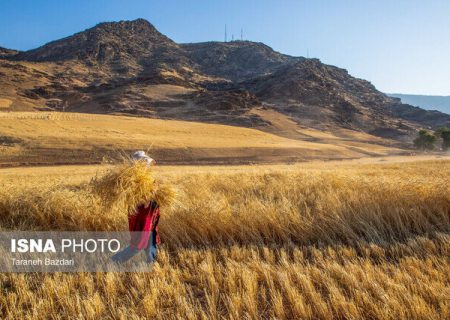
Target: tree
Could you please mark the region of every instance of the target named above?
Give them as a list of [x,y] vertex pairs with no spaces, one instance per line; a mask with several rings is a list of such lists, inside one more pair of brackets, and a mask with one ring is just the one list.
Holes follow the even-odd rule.
[[436,130],[435,134],[437,137],[442,139],[442,150],[446,151],[446,150],[450,149],[450,128],[446,127],[442,128],[440,128]]
[[435,146],[434,145],[437,139],[435,135],[432,134],[425,130],[420,130],[419,133],[418,137],[414,140],[414,144],[416,148],[423,150],[433,150]]

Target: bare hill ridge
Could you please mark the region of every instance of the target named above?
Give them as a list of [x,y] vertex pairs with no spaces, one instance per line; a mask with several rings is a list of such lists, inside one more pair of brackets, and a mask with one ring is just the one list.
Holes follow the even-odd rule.
[[48,43],[41,47],[21,53],[16,56],[16,60],[41,61],[64,61],[76,59],[84,61],[86,63],[105,63],[117,61],[134,62],[150,58],[157,53],[164,56],[164,50],[171,48],[175,49],[179,46],[158,31],[154,26],[144,19],[140,19],[133,21],[125,21],[100,23],[94,27],[65,38]]
[[[130,114],[156,118],[192,120],[255,127],[273,132],[273,118],[261,115],[276,114],[287,117],[300,127],[310,127],[327,131],[344,128],[407,142],[418,128],[442,126],[450,123],[450,116],[442,113],[425,111],[405,104],[380,92],[370,82],[352,77],[346,70],[323,64],[319,60],[288,56],[273,50],[265,44],[248,41],[212,42],[189,44],[178,44],[162,34],[146,20],[139,20],[102,23],[92,28],[65,38],[51,42],[39,48],[23,52],[0,51],[0,111],[34,110],[51,110],[93,113]],[[290,135],[295,138],[294,130]],[[257,112],[267,110],[273,112]]]

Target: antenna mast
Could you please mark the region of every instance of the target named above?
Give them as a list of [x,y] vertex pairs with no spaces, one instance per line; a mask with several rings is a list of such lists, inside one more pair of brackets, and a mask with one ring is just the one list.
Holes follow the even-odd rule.
[[241,41],[243,41],[243,28],[241,28]]
[[224,38],[224,42],[227,42],[227,26],[225,23],[225,31]]

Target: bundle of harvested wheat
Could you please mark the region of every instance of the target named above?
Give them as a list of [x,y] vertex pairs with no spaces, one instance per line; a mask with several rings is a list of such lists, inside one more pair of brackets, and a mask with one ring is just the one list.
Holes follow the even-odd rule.
[[172,186],[165,183],[158,183],[157,186],[156,190],[153,192],[153,196],[151,200],[154,200],[160,206],[166,207],[172,205],[177,195],[176,191],[175,190]]
[[169,205],[174,199],[176,194],[173,188],[156,180],[153,176],[152,169],[145,161],[133,161],[112,168],[103,176],[94,178],[91,182],[91,186],[94,193],[100,196],[104,204],[113,210],[123,210],[130,213],[137,205],[147,203],[152,200],[161,205]]

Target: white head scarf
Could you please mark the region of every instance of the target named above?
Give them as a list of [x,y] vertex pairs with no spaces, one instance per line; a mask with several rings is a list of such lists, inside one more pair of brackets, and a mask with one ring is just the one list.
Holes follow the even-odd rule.
[[136,161],[142,160],[146,161],[146,162],[148,166],[155,165],[155,160],[146,154],[145,151],[137,151],[132,154],[132,159]]

